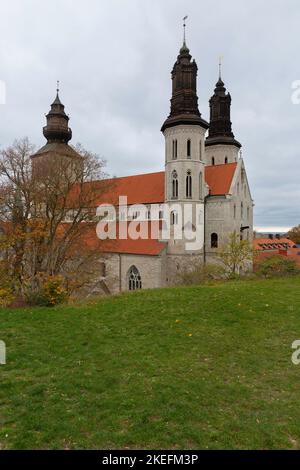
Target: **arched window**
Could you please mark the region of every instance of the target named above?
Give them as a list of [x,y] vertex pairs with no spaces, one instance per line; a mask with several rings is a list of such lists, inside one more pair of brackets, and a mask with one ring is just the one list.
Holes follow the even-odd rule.
[[212,157],[212,166],[215,166],[215,157]]
[[225,160],[225,164],[228,164],[228,157],[226,155]]
[[203,197],[203,174],[204,173],[200,172],[199,179],[199,199],[201,200]]
[[178,199],[178,175],[176,171],[173,171],[172,176],[172,198],[174,199]]
[[187,144],[187,157],[190,158],[191,158],[191,141],[192,140],[188,139]]
[[172,156],[173,160],[176,160],[178,155],[178,143],[176,139],[174,141],[173,139],[173,143]]
[[178,213],[175,211],[174,210],[171,214],[171,225],[175,225],[178,224]]
[[212,234],[211,235],[211,248],[218,248],[218,234],[214,233]]
[[142,289],[142,282],[140,274],[138,270],[135,266],[132,266],[129,271],[128,274],[128,282],[129,290],[131,291],[135,290]]
[[199,147],[199,158],[201,162],[202,160],[202,140],[200,140]]
[[189,171],[187,172],[186,183],[186,197],[188,198],[192,198],[192,180],[191,171]]

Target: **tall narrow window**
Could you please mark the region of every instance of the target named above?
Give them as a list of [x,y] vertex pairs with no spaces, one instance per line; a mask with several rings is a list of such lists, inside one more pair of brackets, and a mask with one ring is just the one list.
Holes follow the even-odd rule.
[[142,289],[142,280],[140,274],[138,270],[135,266],[132,266],[129,271],[128,274],[128,286],[130,291],[141,289]]
[[202,142],[200,139],[199,148],[199,158],[201,162],[202,160]]
[[242,201],[241,206],[241,219],[243,219],[244,215],[244,206]]
[[191,158],[191,141],[192,140],[188,139],[187,144],[187,157],[190,158]]
[[225,164],[228,164],[228,157],[226,155],[225,160]]
[[215,166],[215,157],[212,157],[212,166]]
[[173,171],[172,176],[172,198],[174,199],[178,199],[178,175],[176,171]]
[[234,205],[234,219],[236,219],[236,205]]
[[191,171],[189,171],[187,172],[186,183],[186,197],[188,198],[192,198],[192,180]]
[[173,143],[172,156],[173,160],[176,160],[177,159],[178,149],[178,143],[176,138],[174,141],[173,139]]
[[175,211],[174,210],[171,214],[171,225],[175,225],[178,224],[178,213]]
[[199,179],[199,199],[202,200],[203,196],[203,174],[204,173],[200,172]]
[[218,234],[214,233],[212,234],[211,235],[211,248],[218,248]]

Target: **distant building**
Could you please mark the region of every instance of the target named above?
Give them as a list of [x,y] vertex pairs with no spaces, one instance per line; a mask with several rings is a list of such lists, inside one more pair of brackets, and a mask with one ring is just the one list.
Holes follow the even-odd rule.
[[256,264],[260,261],[266,258],[271,256],[278,255],[283,256],[295,260],[300,267],[300,248],[292,241],[288,238],[274,235],[270,234],[268,238],[257,238],[253,240],[253,245],[255,252],[255,258]]

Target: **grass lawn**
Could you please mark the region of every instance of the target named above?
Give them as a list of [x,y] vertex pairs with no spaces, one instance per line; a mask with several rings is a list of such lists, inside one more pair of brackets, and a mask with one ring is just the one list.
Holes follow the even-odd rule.
[[235,282],[207,286],[150,291],[123,295],[80,306],[64,306],[51,309],[0,310],[0,340],[6,341],[8,364],[0,367],[0,449],[135,449],[139,448],[154,449],[272,449],[279,448],[300,449],[300,366],[294,366],[291,361],[293,340],[300,339],[300,278],[282,280]]

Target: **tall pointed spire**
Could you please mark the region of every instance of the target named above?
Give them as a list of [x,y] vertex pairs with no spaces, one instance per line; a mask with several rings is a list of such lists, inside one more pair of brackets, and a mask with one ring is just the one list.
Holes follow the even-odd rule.
[[172,87],[171,110],[170,115],[163,125],[162,132],[167,128],[181,124],[191,124],[198,125],[206,129],[208,128],[208,123],[202,119],[198,106],[197,85],[197,76],[198,68],[196,62],[192,58],[190,51],[186,44],[186,16],[183,20],[183,45],[181,48],[175,64],[172,71]]
[[69,117],[65,114],[64,106],[61,102],[59,96],[59,80],[57,83],[56,97],[54,101],[51,106],[51,110],[46,117],[47,119],[47,125],[43,128],[43,133],[48,142],[48,143],[57,142],[68,144],[72,137],[72,130],[68,127]]
[[222,77],[222,63],[220,57],[219,64],[219,78],[214,91],[214,94],[210,100],[210,115],[209,134],[206,140],[206,146],[221,144],[226,145],[234,145],[240,148],[241,144],[236,140],[232,131],[231,114],[231,97],[230,93],[227,93]]

